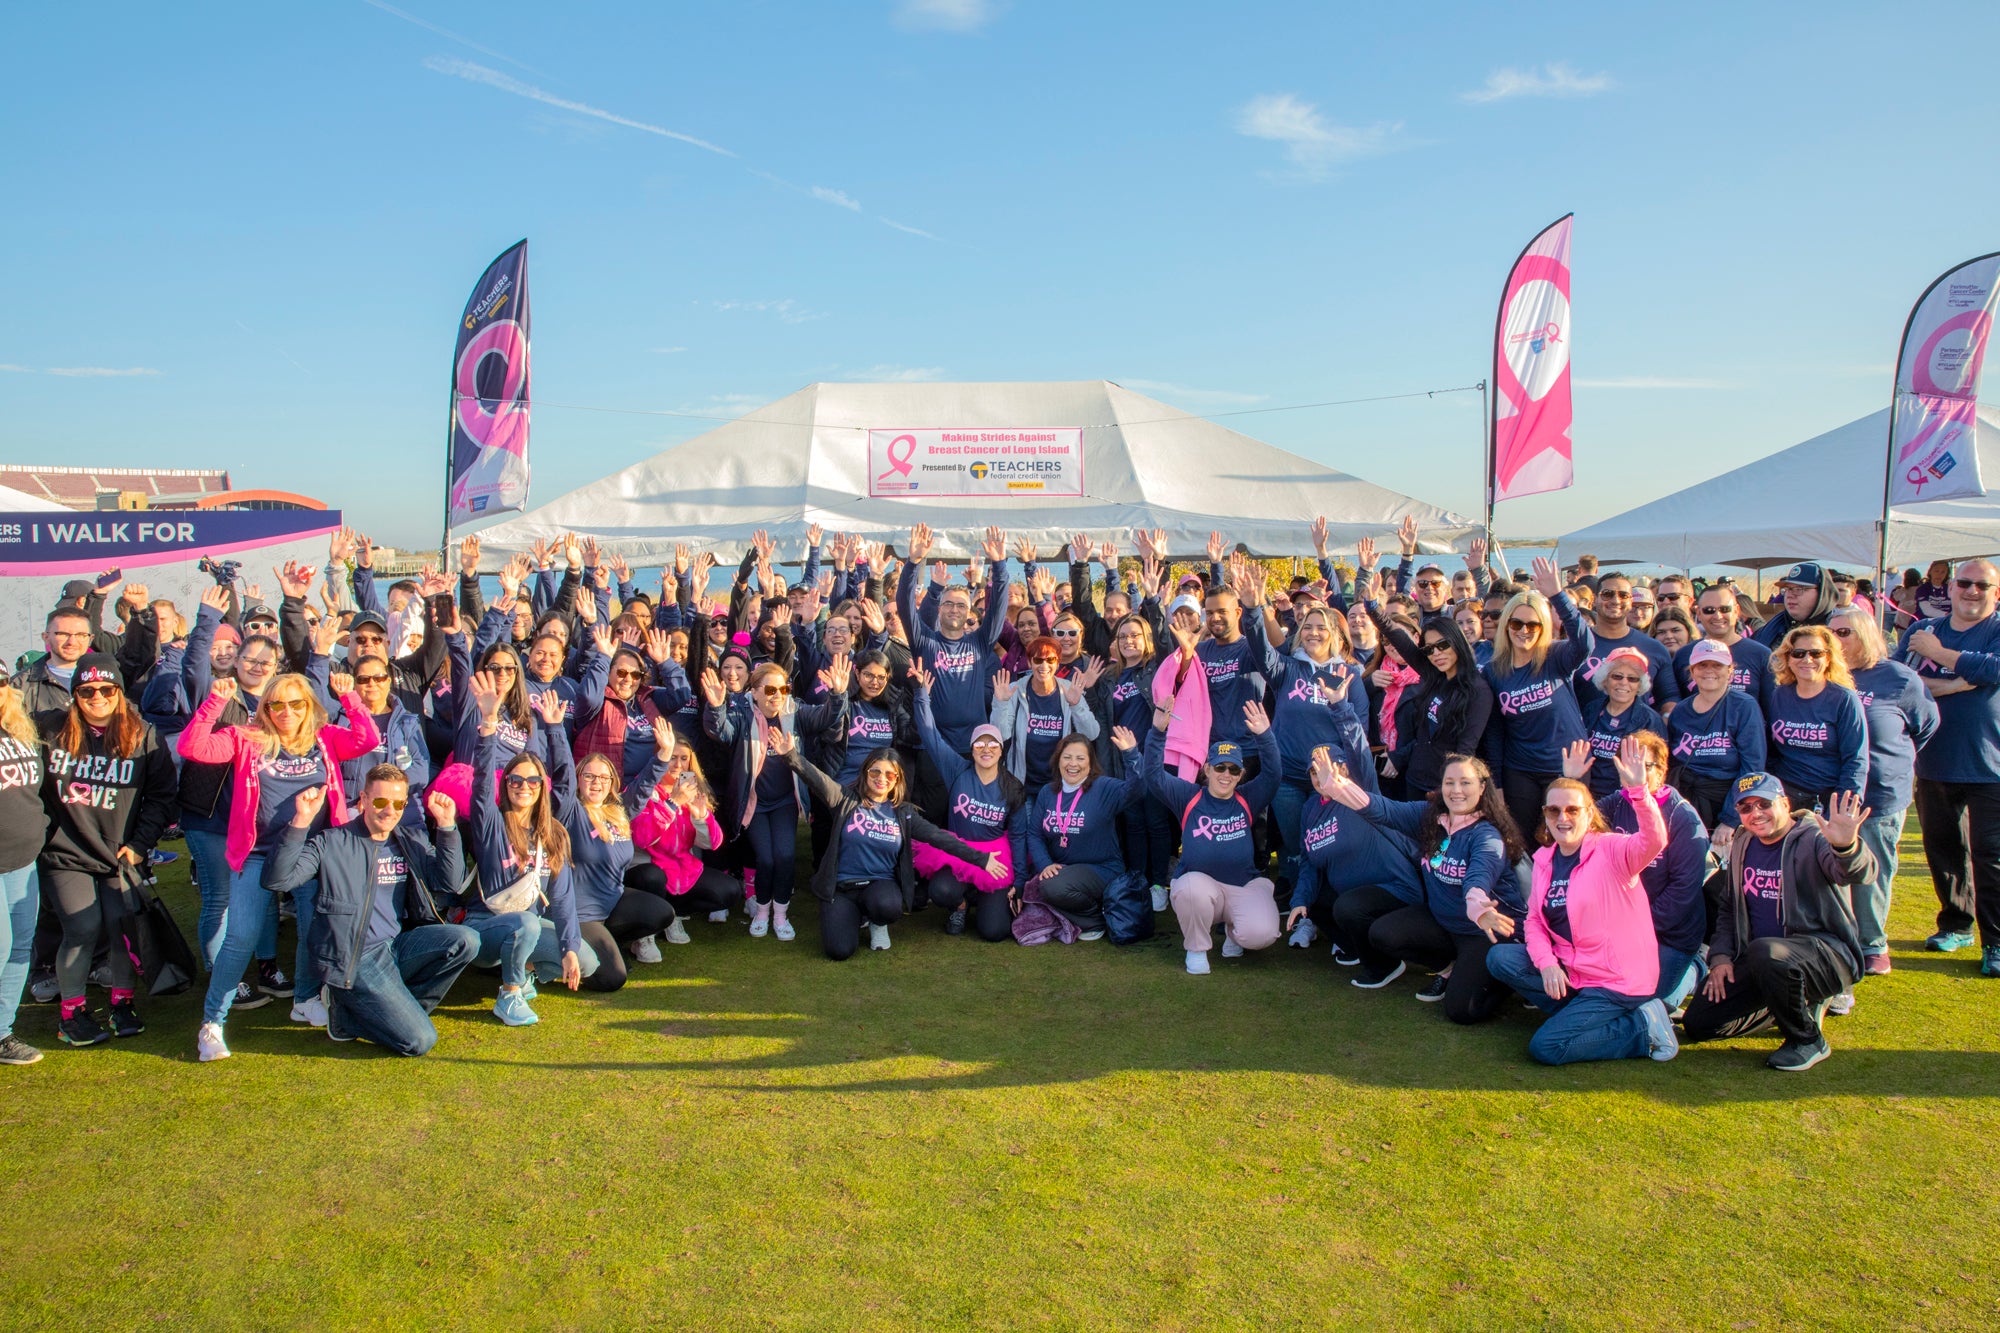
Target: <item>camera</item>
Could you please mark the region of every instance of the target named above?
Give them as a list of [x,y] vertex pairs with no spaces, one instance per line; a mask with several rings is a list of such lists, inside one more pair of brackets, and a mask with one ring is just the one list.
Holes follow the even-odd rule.
[[217,561],[213,557],[204,555],[197,564],[199,570],[212,576],[218,586],[229,587],[235,582],[241,566],[240,561]]

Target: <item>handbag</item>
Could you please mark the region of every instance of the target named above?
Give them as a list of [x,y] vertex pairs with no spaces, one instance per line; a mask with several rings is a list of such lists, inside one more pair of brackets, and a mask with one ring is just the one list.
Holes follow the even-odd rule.
[[533,866],[513,883],[495,893],[482,895],[482,903],[495,916],[534,910],[545,898],[542,888],[545,872],[545,856],[539,845],[536,850]]
[[155,997],[179,994],[191,988],[197,971],[194,955],[168,906],[140,877],[136,868],[121,863],[119,870],[120,894],[125,912],[124,930],[131,953],[138,959],[139,971],[148,984],[147,995]]

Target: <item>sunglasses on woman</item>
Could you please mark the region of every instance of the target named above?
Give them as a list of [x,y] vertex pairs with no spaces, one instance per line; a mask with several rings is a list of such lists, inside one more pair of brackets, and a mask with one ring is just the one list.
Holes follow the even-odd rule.
[[1211,773],[1235,776],[1240,776],[1243,772],[1243,768],[1234,764],[1223,763],[1210,765],[1209,769]]
[[1825,650],[1817,648],[1795,648],[1788,651],[1788,656],[1794,660],[1815,660],[1824,658]]
[[761,688],[760,693],[766,697],[789,697],[791,693],[789,686],[779,685],[772,685]]
[[1428,655],[1434,656],[1442,652],[1451,651],[1452,647],[1449,642],[1440,639],[1428,643],[1423,646],[1423,651]]
[[1033,665],[1059,665],[1059,658],[1052,656],[1039,656],[1030,660]]
[[75,698],[83,700],[112,697],[120,692],[118,686],[107,684],[78,686],[73,692]]
[[1573,817],[1581,817],[1585,812],[1585,807],[1577,805],[1544,805],[1543,810],[1544,814],[1550,818]]
[[1539,632],[1542,627],[1538,620],[1524,620],[1516,618],[1510,621],[1509,626],[1510,630],[1516,632],[1530,633]]
[[642,680],[646,677],[644,672],[630,669],[622,669],[612,672],[613,678],[619,680]]
[[271,699],[266,701],[265,705],[271,712],[276,713],[306,712],[309,708],[308,702],[304,700],[290,699]]
[[543,782],[542,776],[529,774],[509,774],[504,778],[505,785],[510,788],[539,788]]
[[391,679],[387,674],[375,673],[354,676],[354,680],[357,685],[367,684],[386,683]]

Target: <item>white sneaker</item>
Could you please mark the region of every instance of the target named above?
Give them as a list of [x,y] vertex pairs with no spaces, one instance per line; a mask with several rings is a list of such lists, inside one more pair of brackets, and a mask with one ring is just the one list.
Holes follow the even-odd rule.
[[1170,892],[1168,888],[1154,884],[1151,888],[1152,909],[1156,914],[1169,910],[1170,902]]
[[789,920],[787,906],[779,904],[773,907],[772,924],[773,933],[778,941],[793,941],[796,936],[796,929]]
[[677,916],[674,921],[670,923],[664,934],[664,938],[669,945],[685,945],[691,942],[683,920]]
[[1079,942],[1095,942],[1103,939],[1106,932],[1101,929],[1080,932]]
[[1309,916],[1301,919],[1288,938],[1289,947],[1302,949],[1309,948],[1318,936],[1318,928]]
[[633,947],[632,956],[634,961],[649,964],[662,962],[662,957],[656,937],[648,936],[636,942]]
[[1211,971],[1207,951],[1188,950],[1185,957],[1185,967],[1188,974],[1193,975],[1208,975]]
[[770,931],[770,909],[768,905],[757,905],[748,928],[749,935],[754,938],[764,938]]
[[290,1018],[293,1023],[307,1024],[316,1028],[326,1028],[328,1020],[327,1010],[322,996],[313,996],[303,1002],[295,1003],[291,1011]]
[[1827,1002],[1826,1013],[1836,1016],[1845,1016],[1851,1014],[1855,1006],[1855,996],[1851,990],[1838,993]]
[[726,923],[729,919],[729,909],[723,908],[708,914],[707,919],[710,923],[721,924]]
[[888,950],[891,946],[889,932],[887,926],[869,923],[869,945],[872,950]]
[[223,1030],[220,1025],[213,1023],[203,1023],[198,1030],[198,1058],[200,1062],[210,1062],[229,1058],[231,1054],[225,1043]]
[[1223,942],[1221,948],[1222,956],[1226,958],[1235,958],[1243,956],[1245,952],[1244,948],[1236,941],[1230,928],[1225,927]]

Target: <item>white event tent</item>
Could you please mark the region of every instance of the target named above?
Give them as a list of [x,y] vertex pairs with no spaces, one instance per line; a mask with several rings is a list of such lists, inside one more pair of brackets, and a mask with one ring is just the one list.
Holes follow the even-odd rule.
[[[1738,468],[1562,537],[1559,546],[1568,555],[1591,553],[1604,562],[1654,564],[1683,569],[1720,565],[1759,569],[1816,559],[1856,570],[1872,570],[1876,565],[1889,414],[1886,408]],[[2000,494],[1899,505],[1891,511],[1888,556],[1891,568],[2000,552]],[[1988,487],[2000,492],[2000,410],[1981,406],[1975,430],[1981,478]]]
[[[1204,551],[1211,529],[1263,556],[1311,554],[1311,521],[1324,514],[1334,545],[1350,547],[1361,536],[1386,537],[1406,515],[1414,515],[1427,550],[1446,551],[1479,531],[1474,521],[1314,463],[1106,381],[994,383],[818,383],[479,533],[484,551],[503,555],[570,531],[592,536],[635,563],[672,559],[675,543],[740,550],[759,528],[786,544],[801,541],[810,525],[900,544],[914,522],[930,523],[936,534],[933,555],[952,560],[976,553],[989,523],[1051,551],[1078,530],[1128,546],[1131,528],[1164,529],[1170,554],[1190,557]],[[869,430],[1082,428],[1083,472],[1081,497],[990,495],[972,499],[869,497]]]
[[67,507],[55,501],[0,484],[0,512],[9,513],[66,511]]

